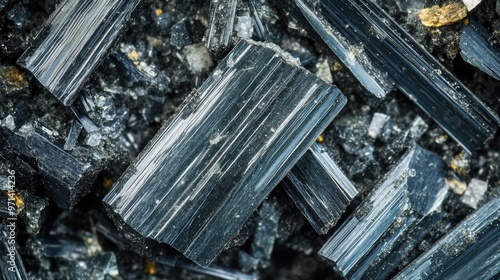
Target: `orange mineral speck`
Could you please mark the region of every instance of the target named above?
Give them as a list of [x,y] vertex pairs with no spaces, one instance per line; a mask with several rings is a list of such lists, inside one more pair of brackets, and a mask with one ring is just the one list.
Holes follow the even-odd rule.
[[106,189],[108,189],[112,187],[113,183],[114,182],[110,179],[106,177],[105,177],[103,181],[103,184]]
[[153,262],[155,261],[149,259],[145,259],[144,262],[144,266],[143,266],[145,273],[149,274],[150,275],[155,275],[157,273],[156,266],[156,262]]

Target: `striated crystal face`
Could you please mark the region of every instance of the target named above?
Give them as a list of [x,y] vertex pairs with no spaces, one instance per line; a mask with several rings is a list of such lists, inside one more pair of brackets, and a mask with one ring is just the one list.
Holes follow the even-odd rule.
[[394,279],[495,279],[499,273],[498,266],[500,259],[500,198],[495,198],[471,215],[435,244],[431,249],[421,256]]
[[125,22],[141,0],[129,0],[125,1],[113,0],[83,0],[81,1],[64,1],[51,16],[45,26],[37,36],[36,41],[23,55],[17,63],[29,71],[37,78],[37,80],[65,105],[70,105],[76,97],[79,89],[100,62],[122,30]]
[[383,90],[385,84],[394,84],[437,123],[467,151],[471,152],[483,143],[491,138],[498,128],[500,121],[498,115],[484,104],[468,89],[376,4],[369,0],[336,1],[332,0],[321,0],[321,14],[315,13],[301,0],[294,0],[295,5],[302,13],[312,27],[339,58],[368,90],[378,97],[382,97],[387,90]]
[[187,279],[499,279],[500,238],[499,209],[500,167],[499,99],[500,85],[500,0],[177,0],[0,0],[0,279]]
[[465,28],[460,39],[459,43],[461,51],[461,55],[464,60],[480,69],[484,72],[498,80],[500,80],[500,48],[499,44],[491,43],[489,41],[490,34],[486,29],[473,19]]
[[281,53],[278,47],[241,41],[219,65],[204,84],[185,103],[179,113],[172,118],[165,128],[158,133],[148,146],[123,175],[104,199],[109,209],[117,214],[135,230],[144,236],[171,245],[192,260],[201,265],[208,265],[278,183],[345,104],[346,99],[335,87],[326,85],[317,78],[295,64],[294,59]]
[[333,234],[319,252],[320,255],[333,261],[337,270],[344,276],[350,279],[386,278],[419,242],[433,224],[438,220],[441,205],[447,193],[447,187],[444,182],[443,162],[438,156],[415,145],[403,157],[398,164],[375,189],[358,207],[354,212]]
[[311,224],[318,234],[326,234],[330,228],[334,226],[351,201],[358,193],[358,192],[343,172],[327,153],[325,149],[319,143],[314,143],[302,158],[296,164],[281,183],[282,186],[295,203],[299,209]]

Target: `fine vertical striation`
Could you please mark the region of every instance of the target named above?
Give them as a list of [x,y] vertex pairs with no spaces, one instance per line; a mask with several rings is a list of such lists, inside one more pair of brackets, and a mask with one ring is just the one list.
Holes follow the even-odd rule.
[[44,28],[40,31],[31,47],[18,59],[18,64],[31,72],[42,85],[46,88],[66,106],[70,105],[76,97],[79,89],[100,62],[121,32],[124,28],[126,22],[141,0],[129,0],[125,1],[115,0],[82,0],[78,1],[64,0],[50,17]]
[[497,279],[500,275],[499,265],[500,261],[500,198],[493,199],[463,221],[455,228],[438,242],[430,249],[407,267],[407,268],[394,278],[398,280],[407,279]]
[[230,47],[236,14],[237,0],[210,0],[210,18],[209,27],[207,31],[207,36],[206,46],[215,56],[219,56],[225,52]]
[[[493,137],[498,128],[500,121],[497,114],[491,110],[430,54],[374,2],[367,0],[346,0],[342,1],[322,0],[321,5],[322,16],[317,14],[306,6],[302,0],[294,0],[295,4],[303,13],[309,22],[338,57],[347,65],[358,65],[349,67],[359,80],[369,91],[374,92],[372,81],[379,77],[386,77],[390,81],[424,111],[464,148],[471,153],[479,146]],[[364,76],[355,73],[362,73],[365,68]]]
[[500,81],[500,46],[497,44],[493,44],[488,41],[490,35],[487,30],[474,20],[471,20],[469,24],[465,28],[460,39],[459,45],[461,50],[461,55],[465,61],[477,67],[484,72],[496,79]]
[[200,88],[188,98],[181,109],[153,139],[117,182],[104,199],[104,203],[119,223],[123,221],[141,235],[172,246],[196,263],[206,266],[221,252],[226,244],[292,167],[346,103],[346,99],[337,88],[325,84],[313,75],[296,65],[296,61],[273,44],[260,44],[242,40],[220,64]]
[[361,204],[355,211],[352,216],[335,231],[332,236],[320,250],[319,254],[334,262],[336,270],[349,279],[385,279],[419,242],[431,227],[439,218],[440,206],[447,193],[447,187],[444,181],[444,164],[439,156],[423,149],[414,144],[402,159],[376,188]]
[[319,143],[314,143],[287,175],[281,184],[287,193],[318,234],[326,234],[330,228],[334,226],[351,201],[358,193],[356,189],[338,166]]

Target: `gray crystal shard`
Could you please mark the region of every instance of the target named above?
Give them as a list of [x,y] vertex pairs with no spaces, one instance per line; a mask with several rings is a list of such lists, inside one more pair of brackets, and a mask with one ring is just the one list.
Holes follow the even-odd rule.
[[390,120],[390,116],[380,113],[375,113],[372,119],[368,130],[368,134],[370,137],[375,139],[383,135],[385,124]]
[[254,239],[252,245],[252,251],[253,257],[257,259],[266,268],[269,264],[272,252],[278,229],[280,214],[274,206],[270,202],[264,201],[261,206],[259,212],[259,222],[255,231],[254,235]]
[[117,0],[83,0],[79,1],[63,0],[49,19],[45,26],[37,36],[33,45],[18,59],[18,64],[30,71],[44,87],[45,87],[65,105],[70,105],[77,95],[78,90],[100,62],[124,27],[127,20],[141,0],[134,0],[121,1]]
[[83,128],[83,126],[77,120],[73,120],[72,125],[71,123],[70,129],[67,136],[66,141],[64,145],[64,150],[72,150],[74,147]]
[[358,193],[356,189],[338,166],[319,143],[314,143],[302,158],[296,164],[281,183],[283,187],[318,234],[326,234],[330,228],[334,226],[351,201]]
[[220,64],[200,88],[190,96],[178,114],[172,118],[166,127],[157,134],[141,154],[127,170],[103,200],[109,211],[122,219],[137,232],[146,237],[171,245],[196,263],[206,266],[216,257],[260,204],[332,120],[346,102],[346,98],[334,87],[325,84],[299,66],[294,65],[295,61],[273,44],[260,44],[242,40]]
[[232,36],[236,12],[237,0],[210,0],[210,20],[206,38],[206,46],[215,56],[219,56],[225,52],[230,45]]
[[171,29],[171,38],[170,43],[174,46],[181,48],[188,45],[192,44],[192,40],[187,27],[186,22],[185,20],[182,20],[173,25]]
[[500,275],[499,265],[500,261],[500,198],[494,198],[466,219],[439,241],[428,251],[411,264],[395,278],[399,280],[406,279],[462,279],[466,280],[479,279],[497,279]]
[[469,24],[466,26],[460,39],[460,43],[461,55],[465,61],[477,67],[484,72],[498,80],[500,80],[500,45],[491,43],[488,40],[490,36],[487,30],[474,20],[471,20]]
[[319,254],[333,261],[337,270],[348,279],[386,279],[403,258],[415,247],[439,216],[439,208],[447,193],[447,187],[444,181],[444,164],[440,157],[417,146],[413,145],[400,162],[362,203],[355,211],[353,215],[338,229],[321,249]]
[[0,276],[5,280],[23,280],[28,279],[25,270],[23,263],[21,259],[21,256],[16,248],[16,221],[6,221],[0,223],[0,236],[1,234],[0,243]]
[[[335,53],[345,64],[350,63],[361,69],[364,67],[366,75],[362,77],[355,75],[368,90],[374,92],[372,84],[377,77],[387,75],[388,79],[394,81],[395,85],[441,126],[453,138],[469,152],[473,151],[479,146],[491,138],[497,130],[500,123],[498,116],[475,96],[455,77],[417,42],[373,1],[365,0],[355,0],[343,1],[325,0],[321,1],[321,12],[330,25],[326,25],[300,0],[294,0],[311,24]],[[357,73],[362,70],[352,70],[353,66],[349,66],[352,72]]]

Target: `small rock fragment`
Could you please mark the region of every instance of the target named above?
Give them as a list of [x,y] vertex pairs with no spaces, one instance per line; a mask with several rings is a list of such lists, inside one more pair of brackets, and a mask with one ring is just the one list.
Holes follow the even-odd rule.
[[368,134],[371,138],[375,139],[380,137],[382,134],[387,121],[389,121],[390,117],[389,116],[382,113],[375,113],[368,129]]
[[171,29],[171,37],[170,41],[171,45],[178,47],[176,48],[181,48],[188,45],[192,44],[192,40],[187,27],[186,24],[185,20],[183,20],[173,25]]
[[477,208],[478,204],[483,198],[484,195],[487,190],[488,186],[487,182],[474,178],[473,178],[469,184],[467,189],[461,199],[463,203],[475,209]]
[[241,38],[247,38],[247,39],[251,38],[254,31],[252,20],[252,18],[248,16],[240,16],[235,27],[236,33],[237,31],[237,36]]
[[463,19],[467,16],[467,7],[462,3],[454,3],[442,6],[435,5],[431,7],[423,9],[419,12],[419,17],[423,25],[429,27],[439,27],[452,24],[459,21]]
[[190,45],[183,48],[183,53],[186,59],[188,65],[190,69],[193,73],[200,73],[207,70],[214,65],[212,58],[206,47],[202,44],[193,44],[195,45]]

